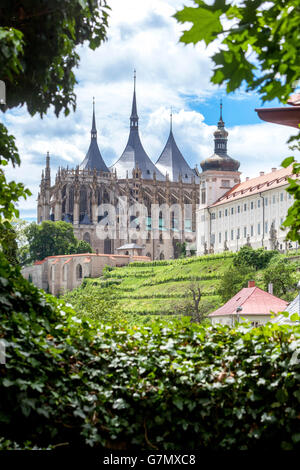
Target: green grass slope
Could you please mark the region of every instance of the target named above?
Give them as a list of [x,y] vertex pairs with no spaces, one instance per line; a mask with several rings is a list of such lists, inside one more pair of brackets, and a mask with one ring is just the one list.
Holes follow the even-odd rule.
[[105,289],[110,289],[123,312],[133,314],[156,315],[174,314],[177,305],[182,305],[184,300],[191,297],[188,289],[191,283],[197,281],[202,291],[202,302],[211,303],[213,309],[221,305],[221,300],[217,293],[218,286],[222,275],[232,260],[233,254],[229,253],[220,255],[213,255],[173,260],[156,261],[147,263],[133,263],[126,267],[120,268],[107,268],[101,277],[96,279],[86,279],[84,283],[99,286],[105,294]]

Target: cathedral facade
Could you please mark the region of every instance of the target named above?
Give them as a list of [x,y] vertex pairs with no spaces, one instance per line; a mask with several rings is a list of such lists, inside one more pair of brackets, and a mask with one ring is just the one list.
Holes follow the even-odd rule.
[[177,146],[173,133],[171,116],[169,138],[155,165],[151,160],[144,149],[140,140],[136,99],[136,86],[134,77],[134,89],[128,142],[120,158],[109,168],[102,157],[98,146],[94,102],[90,145],[85,158],[80,165],[73,169],[59,168],[53,185],[51,181],[50,156],[47,152],[45,173],[43,170],[38,198],[37,213],[38,224],[46,219],[56,221],[63,220],[73,224],[75,236],[90,243],[96,253],[110,254],[123,252],[128,255],[133,248],[138,249],[140,254],[153,259],[166,259],[178,257],[182,244],[186,243],[187,249],[191,252],[196,250],[196,212],[199,202],[199,174],[197,169],[191,169]]

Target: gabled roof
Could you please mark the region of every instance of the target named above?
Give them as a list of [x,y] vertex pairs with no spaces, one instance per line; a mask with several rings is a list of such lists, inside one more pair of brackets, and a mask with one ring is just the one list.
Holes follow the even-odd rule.
[[166,144],[161,154],[156,163],[157,167],[161,172],[164,175],[168,174],[170,181],[179,181],[179,175],[181,175],[182,181],[185,183],[192,183],[193,176],[197,182],[199,179],[194,170],[191,169],[188,164],[184,158],[177,145],[171,128],[170,133]]
[[299,179],[296,174],[292,174],[292,169],[293,165],[290,165],[289,167],[276,170],[266,174],[250,179],[247,181],[237,184],[216,201],[212,206],[217,206],[224,203],[229,202],[233,202],[238,199],[248,196],[260,193],[271,189],[280,187],[288,184],[287,178]]
[[79,167],[80,170],[85,170],[89,169],[93,170],[95,169],[99,171],[107,172],[109,173],[110,171],[106,165],[101,155],[97,142],[97,133],[95,119],[95,114],[94,101],[93,104],[93,115],[92,119],[91,140],[90,145],[87,153],[85,158],[82,162]]
[[[255,286],[253,287],[248,287],[241,290],[231,299],[218,309],[210,314],[209,317],[220,316],[226,316],[231,315],[243,317],[245,315],[268,315],[272,311],[276,313],[285,310],[289,303]],[[239,307],[243,308],[238,314],[235,310]]]

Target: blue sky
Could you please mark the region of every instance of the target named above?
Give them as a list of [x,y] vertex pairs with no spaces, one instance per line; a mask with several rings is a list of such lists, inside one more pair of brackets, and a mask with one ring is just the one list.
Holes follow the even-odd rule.
[[[276,102],[262,105],[256,93],[247,94],[243,90],[227,96],[225,90],[210,83],[212,65],[210,57],[216,50],[216,45],[206,48],[203,44],[185,46],[179,42],[180,34],[183,29],[172,16],[183,4],[183,0],[108,0],[112,9],[109,20],[108,39],[98,50],[92,51],[85,46],[78,48],[81,59],[80,67],[75,71],[78,82],[75,90],[77,97],[77,110],[66,118],[61,115],[57,120],[51,109],[42,121],[38,116],[30,117],[24,107],[5,113],[4,121],[11,133],[15,135],[22,160],[21,168],[8,170],[8,177],[25,183],[34,195],[19,204],[22,217],[32,221],[36,215],[36,200],[39,188],[41,171],[44,166],[46,152],[50,151],[52,170],[52,182],[58,165],[73,167],[82,161],[89,147],[91,125],[92,97],[95,96],[99,148],[106,163],[110,165],[119,158],[127,142],[133,85],[133,69],[137,69],[137,100],[141,138],[145,149],[152,160],[156,162],[168,137],[170,108],[173,107],[173,130],[178,146],[192,168],[213,153],[213,133],[219,117],[219,101],[223,99],[223,116],[229,135],[228,149],[229,155],[240,161],[241,178],[258,176],[259,171],[271,171],[271,167],[279,167],[282,160],[291,154],[285,142],[293,132],[292,128],[260,122],[254,110],[258,106],[278,106]],[[192,1],[186,0],[185,5],[192,5]]]

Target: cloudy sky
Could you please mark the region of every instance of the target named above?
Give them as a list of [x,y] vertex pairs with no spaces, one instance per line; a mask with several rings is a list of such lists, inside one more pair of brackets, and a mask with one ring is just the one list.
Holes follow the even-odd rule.
[[[30,220],[36,220],[36,201],[42,169],[45,163],[46,152],[50,151],[53,180],[57,166],[74,167],[82,161],[89,146],[92,108],[92,96],[96,101],[96,116],[99,148],[107,165],[111,165],[121,154],[127,143],[133,86],[133,69],[137,70],[137,99],[140,133],[145,150],[155,163],[158,158],[168,137],[170,108],[173,108],[173,131],[178,145],[190,166],[194,167],[213,153],[213,133],[219,117],[219,100],[223,98],[223,118],[229,134],[228,154],[241,162],[242,179],[257,176],[260,171],[270,171],[272,167],[279,167],[282,160],[291,154],[286,143],[293,130],[288,127],[264,123],[257,118],[254,108],[263,106],[256,94],[248,94],[243,91],[227,96],[225,90],[210,83],[212,64],[209,57],[214,51],[212,47],[207,48],[202,44],[185,46],[179,43],[180,34],[183,29],[172,16],[181,6],[194,4],[188,0],[108,0],[111,7],[107,42],[94,52],[84,46],[79,48],[81,63],[76,74],[77,111],[69,116],[56,118],[50,109],[43,121],[37,116],[31,118],[24,107],[5,114],[4,121],[10,132],[15,135],[22,160],[21,168],[8,171],[8,178],[24,182],[34,195],[20,204],[21,217]],[[277,106],[275,101],[264,106]]]

